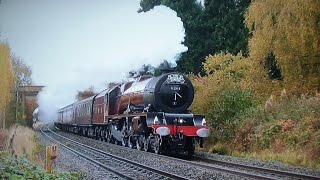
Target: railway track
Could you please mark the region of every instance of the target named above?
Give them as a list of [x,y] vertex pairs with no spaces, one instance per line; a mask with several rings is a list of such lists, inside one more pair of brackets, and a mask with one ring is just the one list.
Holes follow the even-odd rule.
[[197,162],[204,163],[210,166],[211,165],[221,165],[227,167],[237,167],[237,169],[241,169],[249,171],[256,172],[262,174],[270,174],[276,177],[277,177],[277,179],[281,178],[294,179],[320,179],[320,177],[312,176],[313,175],[302,174],[286,171],[278,170],[267,168],[254,166],[236,163],[218,160],[208,159],[207,158],[195,157],[195,159]]
[[[41,130],[42,133],[52,141],[62,146],[75,154],[84,158],[92,163],[101,167],[113,173],[122,178],[127,179],[172,179],[187,180],[188,178],[172,174],[156,169],[152,168],[136,162],[111,154],[89,146],[75,141],[58,134],[50,130],[48,127],[44,126]],[[43,128],[47,128],[46,132]],[[55,138],[52,137],[55,136]]]
[[[283,171],[265,168],[254,166],[239,164],[222,161],[200,158],[195,156],[195,159],[189,160],[160,155],[156,155],[160,157],[159,158],[186,164],[201,168],[207,171],[216,171],[239,176],[246,178],[253,179],[320,179],[319,177],[309,175],[293,173],[294,172]],[[110,144],[115,149],[119,151],[123,151],[125,149],[129,149],[119,146]],[[154,155],[153,153],[149,153],[133,149],[132,151],[136,151],[137,155],[140,155],[137,153],[145,154],[145,153]],[[94,141],[96,140],[91,140]]]

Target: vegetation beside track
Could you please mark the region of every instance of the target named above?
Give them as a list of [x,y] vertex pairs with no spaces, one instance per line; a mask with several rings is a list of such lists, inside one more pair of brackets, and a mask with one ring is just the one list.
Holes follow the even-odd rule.
[[195,101],[192,108],[194,113],[205,114],[211,129],[211,136],[206,142],[208,152],[246,157],[253,157],[265,160],[278,160],[294,165],[316,168],[320,168],[320,100],[319,35],[319,1],[287,1],[280,2],[275,0],[265,1],[256,0],[251,3],[246,14],[245,21],[251,35],[249,42],[249,56],[245,56],[240,53],[235,55],[225,52],[208,56],[204,64],[206,76],[192,76],[196,91]]
[[[307,97],[303,96],[299,97],[283,98],[279,97],[274,99],[272,105],[267,110],[264,106],[260,105],[247,108],[229,119],[227,123],[217,124],[217,127],[222,126],[225,128],[212,128],[212,133],[206,144],[206,150],[212,153],[226,154],[243,157],[250,157],[265,160],[275,160],[284,162],[289,164],[316,168],[320,168],[320,94]],[[226,111],[232,111],[232,107],[227,107]]]
[[7,152],[2,152],[0,158],[0,174],[2,179],[62,179],[71,179],[69,180],[76,179],[80,179],[79,175],[77,174],[67,172],[59,173],[55,173],[51,174],[46,172],[41,166],[32,164],[25,156],[21,156],[11,155]]
[[0,178],[3,179],[81,179],[82,175],[80,174],[67,172],[59,173],[55,172],[51,174],[46,172],[43,167],[45,160],[41,158],[41,154],[43,154],[45,150],[37,138],[35,131],[29,128],[18,125],[14,125],[8,130],[0,130],[0,145],[1,143],[0,152]]

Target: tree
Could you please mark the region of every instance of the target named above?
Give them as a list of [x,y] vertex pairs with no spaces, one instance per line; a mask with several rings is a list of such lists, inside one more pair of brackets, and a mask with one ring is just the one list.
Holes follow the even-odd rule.
[[16,102],[11,104],[11,111],[13,112],[15,111],[14,116],[16,117],[11,117],[11,119],[15,119],[16,123],[19,119],[22,120],[23,120],[24,115],[20,112],[23,108],[24,105],[20,102],[19,104],[19,99],[18,90],[19,86],[27,86],[32,84],[32,77],[31,79],[32,72],[31,67],[25,64],[25,63],[21,57],[19,57],[12,53],[10,57],[11,57],[11,61],[12,67],[14,74],[14,90],[16,94],[13,99],[13,102]]
[[19,86],[24,86],[31,85],[32,81],[32,77],[31,79],[32,72],[31,67],[25,64],[22,59],[14,54],[11,54],[11,59],[12,67],[14,72],[15,78],[15,86],[16,90]]
[[13,77],[13,73],[11,64],[10,59],[10,49],[8,45],[4,43],[0,42],[0,119],[1,125],[4,129],[5,127],[5,122],[6,114],[8,111],[10,102],[12,98],[13,93],[13,84],[14,82]]
[[[252,36],[249,42],[250,56],[256,63],[260,64],[264,67],[270,67],[270,64],[276,65],[280,70],[283,80],[283,86],[287,89],[289,93],[304,93],[315,92],[315,90],[320,90],[320,38],[319,34],[320,30],[320,1],[316,0],[292,0],[288,1],[268,0],[256,0],[251,5],[246,15],[246,24],[249,29]],[[273,70],[271,68],[266,70]]]
[[92,86],[82,91],[78,91],[76,97],[77,100],[79,101],[85,99],[94,95],[97,94],[94,90],[94,87]]
[[141,12],[145,12],[150,10],[155,6],[157,6],[161,4],[161,0],[144,0],[140,2],[141,9],[140,7],[140,9],[138,9],[139,14]]

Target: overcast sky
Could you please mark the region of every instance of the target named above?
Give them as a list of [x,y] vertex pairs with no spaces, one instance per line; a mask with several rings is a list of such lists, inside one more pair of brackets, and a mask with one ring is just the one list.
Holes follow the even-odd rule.
[[21,57],[26,63],[32,67],[33,74],[32,78],[35,85],[47,85],[46,91],[39,96],[40,106],[58,108],[74,101],[77,90],[82,90],[92,85],[99,91],[105,87],[106,82],[123,80],[125,73],[146,63],[156,66],[165,59],[175,63],[176,56],[188,49],[181,44],[185,37],[183,25],[176,12],[165,6],[159,6],[146,13],[137,13],[139,6],[139,0],[44,0],[2,0],[0,7],[0,27],[1,39],[9,43],[12,52]]

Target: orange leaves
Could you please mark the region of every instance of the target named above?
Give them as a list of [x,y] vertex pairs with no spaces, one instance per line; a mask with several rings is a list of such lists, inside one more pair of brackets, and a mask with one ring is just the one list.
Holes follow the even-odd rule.
[[294,128],[297,127],[297,122],[296,124],[293,120],[289,119],[287,120],[286,120],[282,122],[281,123],[282,128],[282,132],[286,132],[290,131]]

